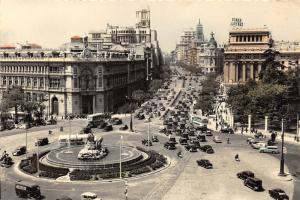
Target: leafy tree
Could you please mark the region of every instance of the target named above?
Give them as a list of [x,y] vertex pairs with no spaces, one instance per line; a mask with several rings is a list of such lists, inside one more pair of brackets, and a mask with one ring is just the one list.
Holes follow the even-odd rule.
[[2,99],[1,103],[0,101],[0,119],[1,123],[5,121],[6,115],[7,112],[9,107],[7,101],[5,99]]
[[24,90],[19,86],[12,86],[10,89],[9,87],[7,91],[4,95],[4,98],[8,103],[9,108],[14,108],[15,112],[15,122],[18,123],[18,108],[19,108],[23,105],[25,101],[24,96]]
[[146,95],[146,93],[142,90],[138,89],[140,90],[136,90],[132,92],[132,99],[137,102],[140,107],[141,102],[145,99]]
[[26,115],[26,123],[28,123],[33,121],[32,117],[32,113],[36,110],[36,102],[30,101],[26,101],[22,106],[22,110],[25,111]]

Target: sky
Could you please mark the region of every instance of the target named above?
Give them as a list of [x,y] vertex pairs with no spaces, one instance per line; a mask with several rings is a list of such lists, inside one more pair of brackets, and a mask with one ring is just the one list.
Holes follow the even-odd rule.
[[175,49],[176,43],[180,41],[180,36],[184,29],[195,28],[199,18],[204,27],[205,38],[209,39],[209,33],[213,31],[217,42],[221,44],[227,42],[230,28],[230,23],[232,18],[242,18],[245,27],[250,28],[260,28],[266,25],[271,31],[273,39],[278,40],[300,41],[300,0],[201,0],[42,0],[0,0],[0,44],[10,44],[30,42],[39,44],[44,47],[54,48],[59,46],[64,43],[69,41],[71,36],[78,35],[82,36],[86,34],[91,30],[98,30],[105,29],[107,23],[114,25],[125,26],[135,26],[136,21],[135,12],[144,8],[149,8],[151,13],[151,28],[157,30],[158,38],[161,49],[165,52],[169,52]]

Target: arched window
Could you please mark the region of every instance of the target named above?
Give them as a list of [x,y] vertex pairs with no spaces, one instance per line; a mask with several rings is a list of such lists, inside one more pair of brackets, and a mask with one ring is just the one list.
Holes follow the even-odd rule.
[[57,97],[54,96],[51,101],[52,108],[51,113],[53,115],[58,115],[58,114],[59,108],[58,110],[59,106],[58,108],[59,104],[58,106],[58,101]]

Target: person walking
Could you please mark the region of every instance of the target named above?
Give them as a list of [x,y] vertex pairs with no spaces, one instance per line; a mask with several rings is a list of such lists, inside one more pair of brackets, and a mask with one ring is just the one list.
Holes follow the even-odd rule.
[[230,144],[230,138],[227,138],[227,144]]

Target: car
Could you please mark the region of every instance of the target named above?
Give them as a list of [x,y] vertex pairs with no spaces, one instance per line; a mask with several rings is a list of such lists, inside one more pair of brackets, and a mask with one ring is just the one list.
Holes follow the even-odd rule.
[[203,145],[205,146],[201,146],[200,149],[201,151],[206,152],[208,148],[209,149],[212,149],[212,146],[210,145]]
[[279,152],[278,147],[276,146],[266,146],[264,147],[260,147],[259,149],[259,153],[267,153],[278,154]]
[[42,146],[50,144],[49,143],[49,141],[47,137],[43,138],[38,138],[36,142],[35,141],[35,146]]
[[229,128],[225,127],[222,127],[220,131],[222,133],[229,133]]
[[165,107],[161,107],[160,110],[161,111],[165,111]]
[[207,130],[205,134],[207,136],[213,136],[212,132],[209,130]]
[[212,163],[208,160],[206,159],[200,159],[202,160],[198,160],[196,161],[198,165],[207,169],[212,169],[213,167]]
[[58,122],[54,119],[51,119],[46,121],[46,125],[56,125],[57,123]]
[[92,132],[92,129],[89,127],[84,127],[80,132],[80,134],[87,134]]
[[145,115],[143,114],[142,114],[138,116],[138,120],[144,120],[145,119]]
[[113,130],[113,126],[110,124],[108,124],[108,125],[104,127],[103,131],[108,132],[108,131],[112,131]]
[[248,179],[246,178],[250,177],[254,178],[254,173],[250,171],[244,171],[237,173],[237,177],[243,180]]
[[21,198],[29,198],[40,199],[42,198],[40,188],[37,184],[33,182],[23,181],[20,180],[15,183],[15,191],[17,196]]
[[214,142],[217,143],[222,143],[222,141],[218,136],[214,136],[213,139]]
[[284,192],[286,191],[283,191],[283,190],[279,188],[277,188],[269,190],[269,195],[273,198],[277,200],[289,200],[289,196]]
[[206,153],[209,154],[213,154],[214,152],[213,148],[210,148],[206,150]]
[[20,146],[16,148],[12,154],[14,156],[18,156],[22,155],[26,153],[26,146]]
[[254,190],[255,191],[262,191],[263,189],[262,184],[262,180],[258,178],[252,177],[248,177],[246,180],[245,178],[244,185]]
[[269,146],[273,146],[277,144],[277,142],[276,141],[272,141],[272,139],[269,139],[267,142],[268,147]]
[[251,146],[253,149],[260,149],[262,147],[268,146],[266,144],[262,142],[252,141]]
[[263,132],[259,132],[255,133],[254,137],[257,138],[263,138],[265,136],[261,133]]
[[122,125],[119,129],[120,130],[127,130],[128,128],[129,127],[125,124],[126,125]]
[[182,145],[188,145],[187,140],[188,142],[187,138],[183,137],[180,137],[179,139],[179,143]]
[[122,120],[118,118],[112,118],[109,120],[112,125],[121,125],[122,124]]
[[159,140],[157,136],[155,135],[151,137],[152,142],[159,142]]
[[197,135],[198,140],[201,142],[207,142],[206,137],[205,135]]
[[168,140],[164,145],[165,148],[169,150],[175,150],[176,148],[175,143],[170,143]]
[[100,200],[102,199],[98,197],[97,194],[96,194],[92,192],[85,192],[81,194],[81,199],[79,200]]
[[104,122],[102,122],[96,127],[99,129],[104,129],[108,124],[109,123],[102,121]]
[[197,147],[194,145],[188,145],[185,147],[189,146],[190,147],[188,151],[191,152],[197,152]]

